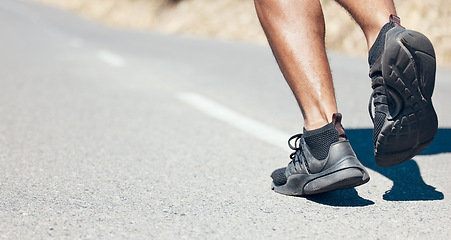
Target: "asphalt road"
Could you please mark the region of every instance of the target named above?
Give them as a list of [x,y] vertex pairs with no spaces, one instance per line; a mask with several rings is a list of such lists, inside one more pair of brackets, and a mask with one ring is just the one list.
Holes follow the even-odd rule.
[[365,59],[358,59],[330,53],[339,106],[350,141],[363,164],[369,168],[370,182],[355,189],[336,191],[306,198],[279,195],[270,190],[270,172],[287,164],[289,151],[286,142],[290,136],[301,131],[302,120],[294,99],[282,77],[267,46],[107,28],[80,18],[73,14],[35,3],[16,0],[1,0],[0,9],[0,238],[9,239],[271,239],[447,239],[451,233],[451,144],[451,114],[448,108],[451,70],[438,70],[434,100],[440,121],[440,128],[435,141],[424,153],[401,165],[385,169],[376,166],[372,155],[371,124],[367,111],[367,102],[371,92]]

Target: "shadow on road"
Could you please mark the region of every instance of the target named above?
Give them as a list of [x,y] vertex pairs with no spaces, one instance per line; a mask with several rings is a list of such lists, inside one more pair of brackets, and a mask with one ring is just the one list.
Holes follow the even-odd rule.
[[[426,184],[421,176],[419,167],[415,160],[412,159],[402,164],[388,168],[378,167],[374,160],[372,137],[372,129],[346,129],[346,133],[356,154],[363,165],[383,175],[393,181],[393,185],[391,189],[385,192],[383,199],[389,201],[419,201],[444,200],[444,194],[436,190],[435,187]],[[322,204],[334,206],[365,206],[375,204],[372,201],[361,198],[354,189],[347,190],[335,191],[323,194],[308,197],[308,199]],[[428,148],[423,151],[420,155],[428,155],[451,152],[451,146],[448,142],[451,137],[451,129],[439,129],[434,141]]]
[[306,198],[310,200],[321,204],[340,207],[358,207],[372,205],[375,203],[370,200],[360,197],[357,192],[354,188],[350,189],[342,190],[328,192],[310,196]]

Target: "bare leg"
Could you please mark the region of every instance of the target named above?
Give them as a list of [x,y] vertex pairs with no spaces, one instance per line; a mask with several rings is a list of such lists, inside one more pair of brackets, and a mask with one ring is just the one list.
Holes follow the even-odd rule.
[[390,15],[392,14],[396,15],[396,12],[393,0],[362,0],[358,1],[354,0],[336,0],[336,2],[343,6],[353,17],[363,31],[367,41],[368,49],[370,49],[377,37],[383,25],[387,23]]
[[353,152],[344,130],[341,125],[341,114],[336,114],[337,108],[331,73],[325,49],[325,25],[320,0],[254,0],[259,18],[280,68],[285,78],[296,98],[303,114],[305,131],[290,138],[289,145],[295,152],[289,156],[293,160],[284,168],[276,169],[271,175],[273,180],[272,189],[276,192],[287,195],[304,196],[339,189],[352,188],[368,182],[370,177]]
[[337,109],[331,73],[325,49],[325,29],[324,18],[321,6],[319,0],[254,0],[259,18],[280,68],[287,82],[294,94],[301,109],[304,119],[304,127],[308,130],[317,129],[331,122],[333,113],[337,113]]

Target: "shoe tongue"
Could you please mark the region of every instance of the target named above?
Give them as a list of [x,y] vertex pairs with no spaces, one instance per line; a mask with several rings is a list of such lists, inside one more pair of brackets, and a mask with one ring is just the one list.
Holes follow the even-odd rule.
[[338,131],[339,136],[339,140],[342,141],[348,140],[344,129],[341,123],[342,118],[342,114],[340,113],[335,113],[334,115],[333,113],[332,121],[336,130]]

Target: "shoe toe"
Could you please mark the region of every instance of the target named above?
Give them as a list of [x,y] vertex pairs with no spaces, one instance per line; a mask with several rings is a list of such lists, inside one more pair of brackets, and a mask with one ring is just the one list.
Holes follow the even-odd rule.
[[287,180],[287,178],[285,174],[286,168],[280,168],[275,170],[274,170],[272,174],[271,173],[271,177],[273,180],[274,185],[279,186],[286,184]]

